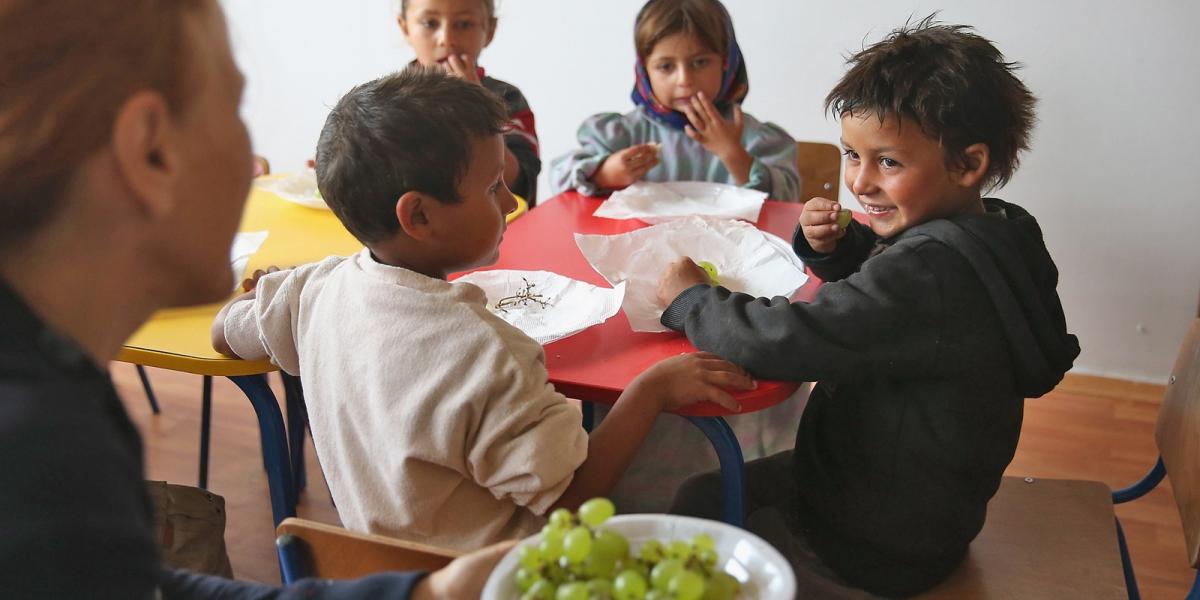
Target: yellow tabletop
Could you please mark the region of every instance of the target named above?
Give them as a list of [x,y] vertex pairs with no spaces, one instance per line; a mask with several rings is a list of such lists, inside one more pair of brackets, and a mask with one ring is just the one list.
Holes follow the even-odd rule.
[[[272,193],[255,187],[251,191],[240,227],[240,231],[270,231],[260,250],[249,261],[246,273],[270,266],[288,267],[321,260],[330,255],[348,256],[363,248],[328,210],[303,206],[287,201]],[[223,303],[207,305],[163,310],[157,313],[128,340],[116,360],[201,375],[230,376],[260,374],[278,369],[266,360],[248,361],[222,356],[211,348],[210,325]],[[518,209],[508,216],[510,221],[527,211],[527,203],[518,197]]]

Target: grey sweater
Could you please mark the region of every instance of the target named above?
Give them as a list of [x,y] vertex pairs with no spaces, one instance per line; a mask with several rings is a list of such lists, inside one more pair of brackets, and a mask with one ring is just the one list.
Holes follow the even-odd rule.
[[786,298],[755,298],[716,287],[696,286],[678,296],[661,318],[665,326],[684,331],[699,349],[715,352],[762,378],[818,382],[798,427],[794,460],[800,490],[795,502],[806,536],[823,561],[848,582],[881,595],[910,595],[938,583],[956,567],[984,523],[986,507],[1016,449],[1025,398],[1042,396],[1058,383],[1080,351],[1076,337],[1068,333],[1056,289],[1058,272],[1044,245],[1036,220],[1019,206],[985,198],[987,214],[957,216],[924,223],[890,239],[880,239],[863,225],[853,224],[833,254],[815,254],[797,228],[793,243],[795,251],[825,283],[811,303],[789,303]]

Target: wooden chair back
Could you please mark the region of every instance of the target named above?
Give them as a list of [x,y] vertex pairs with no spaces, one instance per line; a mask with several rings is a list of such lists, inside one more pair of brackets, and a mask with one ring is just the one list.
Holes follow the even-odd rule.
[[1157,421],[1156,440],[1176,499],[1184,529],[1190,563],[1195,568],[1200,568],[1200,317],[1191,323],[1170,376]]
[[290,535],[302,543],[303,576],[331,579],[352,579],[380,572],[416,570],[434,571],[443,567],[460,554],[454,551],[378,535],[355,533],[340,527],[297,518],[288,518],[281,522],[276,531],[279,536]]
[[814,197],[822,197],[837,202],[840,186],[841,159],[842,155],[840,149],[833,144],[818,142],[802,142],[797,142],[797,165],[801,181],[801,191],[800,202],[805,202]]

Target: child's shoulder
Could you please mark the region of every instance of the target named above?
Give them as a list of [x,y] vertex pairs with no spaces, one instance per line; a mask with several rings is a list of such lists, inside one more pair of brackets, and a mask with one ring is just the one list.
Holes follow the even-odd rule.
[[507,103],[526,103],[525,97],[519,88],[515,85],[506,81],[498,79],[489,75],[485,75],[481,80],[481,84],[485,89],[502,98]]

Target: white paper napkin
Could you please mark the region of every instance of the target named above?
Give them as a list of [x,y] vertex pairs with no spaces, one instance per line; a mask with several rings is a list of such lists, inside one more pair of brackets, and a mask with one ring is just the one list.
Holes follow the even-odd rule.
[[299,171],[282,175],[278,177],[266,177],[255,180],[255,186],[273,193],[285,200],[311,208],[329,210],[328,206],[320,195],[318,189],[315,172],[311,167]]
[[[624,283],[610,288],[602,288],[548,271],[491,270],[469,273],[457,279],[453,283],[469,283],[479,287],[487,294],[489,310],[543,345],[562,339],[605,321],[620,310],[625,291]],[[511,299],[498,306],[502,299],[511,298],[526,290],[528,283],[529,293],[537,295],[532,299],[522,301]]]
[[582,253],[597,272],[613,285],[623,282],[628,284],[623,307],[634,331],[667,331],[659,322],[663,310],[656,298],[657,284],[666,267],[681,256],[690,256],[694,261],[710,261],[717,269],[720,283],[728,289],[761,297],[792,296],[807,280],[803,265],[786,242],[745,222],[691,217],[612,236],[575,234],[575,240]]
[[767,194],[760,191],[730,185],[696,181],[659,183],[639,182],[614,193],[594,212],[594,216],[615,219],[637,219],[650,223],[658,223],[694,215],[733,219],[740,219],[756,222]]
[[234,237],[230,252],[230,261],[234,279],[235,290],[239,288],[244,278],[244,273],[251,257],[258,251],[269,235],[269,231],[259,231],[255,232],[239,232]]

